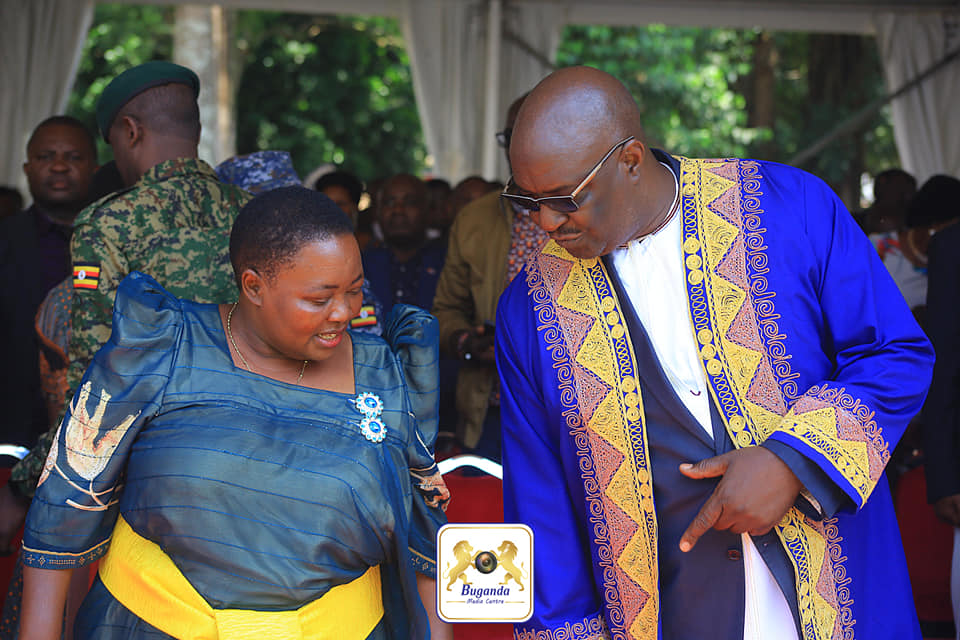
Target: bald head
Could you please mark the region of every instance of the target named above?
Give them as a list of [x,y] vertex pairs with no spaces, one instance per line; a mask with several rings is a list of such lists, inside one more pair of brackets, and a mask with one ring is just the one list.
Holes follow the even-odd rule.
[[518,112],[513,133],[515,146],[531,147],[557,153],[584,153],[592,147],[604,147],[632,135],[642,141],[643,136],[639,110],[633,97],[622,83],[613,76],[593,68],[580,66],[561,69],[541,81],[527,97]]
[[[676,189],[673,173],[662,165],[644,142],[639,110],[627,88],[611,75],[590,67],[572,67],[556,71],[538,84],[525,100],[518,113],[509,152],[513,174],[508,193],[535,199],[555,198],[527,206],[533,218],[554,240],[576,257],[587,258],[605,255],[624,243],[651,232],[670,215]],[[571,198],[575,204],[572,211],[569,204]]]

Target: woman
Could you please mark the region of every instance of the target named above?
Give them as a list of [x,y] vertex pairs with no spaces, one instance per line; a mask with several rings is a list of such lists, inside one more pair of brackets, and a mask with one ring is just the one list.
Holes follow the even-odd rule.
[[407,306],[389,318],[383,338],[346,331],[360,305],[363,276],[359,253],[348,218],[324,195],[298,186],[266,192],[245,205],[234,226],[229,247],[241,298],[233,305],[203,305],[175,299],[144,274],[131,274],[118,290],[111,337],[86,373],[49,455],[27,523],[24,536],[25,590],[22,637],[58,638],[63,595],[71,570],[104,555],[98,576],[77,617],[76,638],[417,638],[446,636],[450,630],[426,615],[420,593],[434,616],[435,534],[448,495],[429,452],[436,432],[436,325],[430,315]]

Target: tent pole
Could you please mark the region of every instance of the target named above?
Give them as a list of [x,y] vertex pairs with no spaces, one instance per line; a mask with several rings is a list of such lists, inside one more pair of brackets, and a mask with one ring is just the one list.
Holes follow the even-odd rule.
[[482,131],[482,176],[487,179],[496,179],[496,172],[497,149],[495,136],[497,129],[498,115],[498,106],[500,102],[500,69],[502,42],[502,0],[489,0],[488,5],[486,55],[485,95],[483,126]]

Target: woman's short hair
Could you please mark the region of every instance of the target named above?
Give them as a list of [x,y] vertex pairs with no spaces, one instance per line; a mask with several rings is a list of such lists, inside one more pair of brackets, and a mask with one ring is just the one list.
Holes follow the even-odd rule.
[[350,218],[330,198],[319,192],[299,186],[290,186],[267,191],[256,196],[243,207],[235,220],[230,237],[230,259],[239,285],[240,276],[245,269],[251,268],[267,279],[273,278],[307,243],[325,240],[329,238],[354,233]]

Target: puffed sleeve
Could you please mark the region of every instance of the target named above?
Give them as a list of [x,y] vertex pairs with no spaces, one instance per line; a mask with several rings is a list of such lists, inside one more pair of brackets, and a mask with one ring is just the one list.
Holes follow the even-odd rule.
[[416,427],[408,445],[407,454],[411,481],[415,489],[409,539],[410,550],[416,570],[429,577],[436,577],[436,532],[447,521],[444,512],[450,496],[435,461],[433,452],[438,428],[438,370],[439,357],[437,320],[427,312],[409,305],[394,305],[384,325],[384,337],[400,362]]
[[104,554],[116,519],[127,456],[138,433],[161,406],[182,329],[182,316],[179,300],[168,294],[149,276],[135,272],[124,279],[118,290],[109,340],[97,353],[86,371],[61,423],[42,472],[26,523],[23,538],[23,560],[29,566],[51,569],[83,566]]

